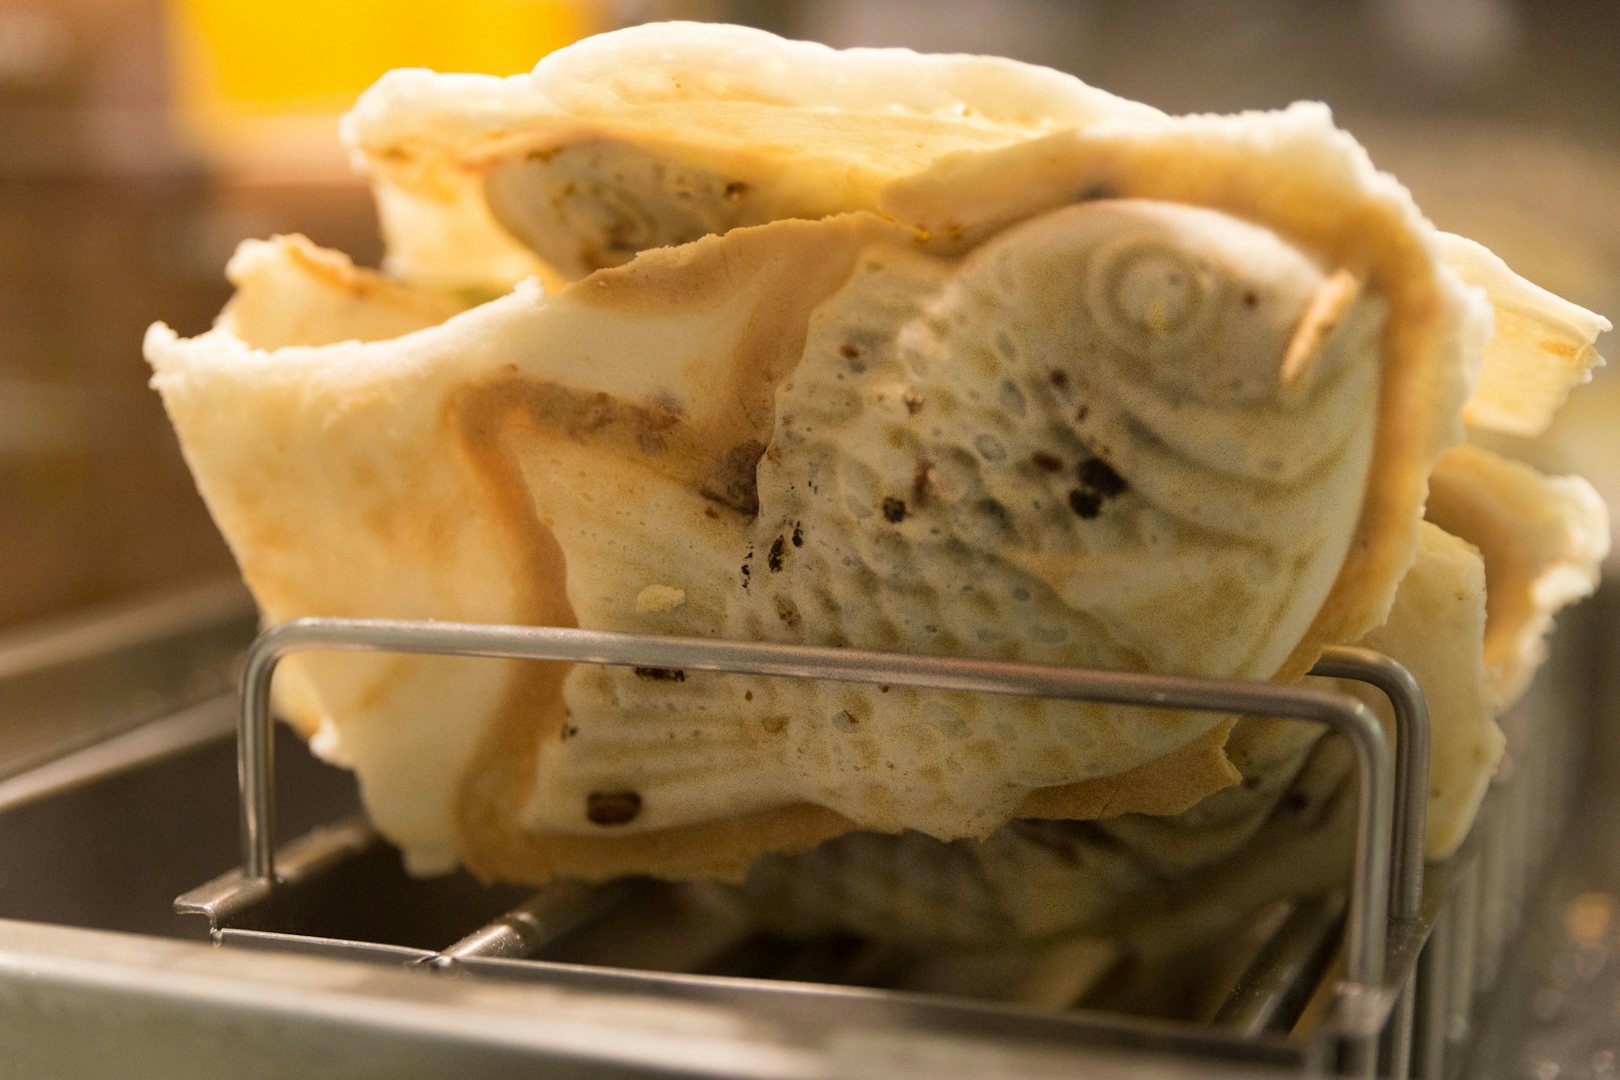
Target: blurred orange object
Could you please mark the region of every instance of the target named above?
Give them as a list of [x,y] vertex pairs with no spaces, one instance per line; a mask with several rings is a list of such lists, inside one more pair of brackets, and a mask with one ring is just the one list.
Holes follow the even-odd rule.
[[505,74],[527,71],[544,54],[605,28],[600,0],[169,0],[168,14],[173,96],[180,133],[218,165],[255,171],[264,179],[345,169],[332,120],[385,71],[400,67]]

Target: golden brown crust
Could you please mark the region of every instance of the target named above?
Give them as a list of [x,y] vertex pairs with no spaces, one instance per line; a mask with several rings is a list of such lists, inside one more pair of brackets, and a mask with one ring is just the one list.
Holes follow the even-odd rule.
[[1020,809],[1021,817],[1092,820],[1132,813],[1167,816],[1185,811],[1208,796],[1240,782],[1242,778],[1225,753],[1225,744],[1235,721],[1228,719],[1185,745],[1157,759],[1118,774],[1031,792]]

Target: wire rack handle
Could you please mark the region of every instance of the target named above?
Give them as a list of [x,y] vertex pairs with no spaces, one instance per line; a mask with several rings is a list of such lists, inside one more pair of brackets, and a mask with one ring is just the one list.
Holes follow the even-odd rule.
[[[1148,674],[768,643],[612,633],[574,629],[399,620],[304,618],[273,626],[259,635],[248,651],[243,675],[238,746],[243,873],[245,879],[274,885],[274,795],[271,684],[278,663],[299,651],[372,651],[672,668],[1214,712],[1264,715],[1319,722],[1345,738],[1353,748],[1358,773],[1356,851],[1345,937],[1347,983],[1371,990],[1382,982],[1392,888],[1397,913],[1404,917],[1422,885],[1422,778],[1427,771],[1427,728],[1421,694],[1405,669],[1378,654],[1354,649],[1332,649],[1313,673],[1370,682],[1390,696],[1400,729],[1401,767],[1398,771],[1382,725],[1364,704],[1342,693],[1256,681]],[[1396,859],[1395,814],[1402,807],[1400,856]]]

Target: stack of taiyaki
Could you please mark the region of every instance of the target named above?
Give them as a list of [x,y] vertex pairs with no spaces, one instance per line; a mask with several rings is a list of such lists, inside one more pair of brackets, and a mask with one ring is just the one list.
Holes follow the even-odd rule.
[[[825,48],[731,27],[659,23],[583,41],[513,78],[394,71],[363,96],[343,132],[377,193],[390,257],[380,274],[293,236],[243,244],[227,270],[238,291],[212,331],[187,341],[156,325],[145,351],[200,488],[269,622],[310,615],[447,619],[805,643],[1142,671],[1295,680],[1327,645],[1364,642],[1410,665],[1428,689],[1434,721],[1428,850],[1444,856],[1464,837],[1503,746],[1495,718],[1531,676],[1552,611],[1590,590],[1608,539],[1604,506],[1580,479],[1552,479],[1465,443],[1466,426],[1533,433],[1594,364],[1603,319],[1529,285],[1478,245],[1437,232],[1320,105],[1233,116],[1170,117],[1045,70],[998,59]],[[1309,726],[1280,721],[670,671],[396,656],[301,657],[283,676],[281,706],[322,756],[355,769],[373,820],[422,873],[463,865],[488,878],[532,882],[638,873],[740,881],[786,924],[856,926],[959,941],[1038,936],[1105,922],[1121,901],[1327,819],[1344,769]]]

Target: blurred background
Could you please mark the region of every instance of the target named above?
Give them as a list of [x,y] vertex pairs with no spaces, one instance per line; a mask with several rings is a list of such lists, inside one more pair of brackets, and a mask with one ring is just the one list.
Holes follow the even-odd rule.
[[[231,573],[229,557],[197,499],[139,355],[145,325],[160,318],[185,334],[203,330],[227,296],[222,267],[239,239],[295,230],[374,264],[380,252],[372,208],[337,143],[336,116],[382,71],[403,65],[512,74],[549,51],[590,32],[658,18],[725,19],[836,45],[904,45],[926,50],[996,53],[1068,70],[1101,87],[1176,112],[1275,107],[1303,97],[1327,101],[1382,165],[1402,178],[1438,225],[1482,240],[1533,280],[1613,318],[1620,307],[1620,4],[1590,0],[1263,0],[1249,3],[1041,0],[824,0],[813,2],[450,0],[0,0],[0,629]],[[1600,438],[1620,417],[1620,378],[1598,380],[1536,454],[1551,467],[1585,471],[1620,505],[1620,463]]]

